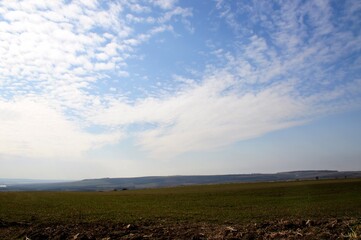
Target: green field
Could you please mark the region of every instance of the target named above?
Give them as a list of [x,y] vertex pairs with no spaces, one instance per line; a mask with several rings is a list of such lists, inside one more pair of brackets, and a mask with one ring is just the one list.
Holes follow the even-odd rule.
[[327,180],[265,183],[251,183],[193,186],[171,188],[108,192],[0,192],[0,220],[8,222],[57,223],[72,223],[110,221],[122,223],[145,221],[166,220],[174,222],[183,221],[192,222],[231,223],[254,222],[277,219],[304,219],[343,218],[348,217],[361,218],[361,179],[346,179],[344,180]]

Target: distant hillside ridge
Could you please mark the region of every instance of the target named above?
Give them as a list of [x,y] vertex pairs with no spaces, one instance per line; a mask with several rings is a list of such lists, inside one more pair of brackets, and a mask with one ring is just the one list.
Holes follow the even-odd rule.
[[[121,178],[112,178],[86,179],[78,181],[69,182],[45,183],[37,183],[17,184],[0,188],[0,191],[104,191],[121,190],[140,189],[151,188],[170,187],[191,185],[214,184],[231,183],[254,182],[287,181],[325,179],[348,178],[361,178],[361,171],[346,171],[324,170],[307,170],[303,171],[295,171],[264,174],[259,173],[247,174],[213,175],[203,175],[185,176],[181,175],[177,176],[153,176],[143,177]],[[1,181],[0,185],[4,185]]]

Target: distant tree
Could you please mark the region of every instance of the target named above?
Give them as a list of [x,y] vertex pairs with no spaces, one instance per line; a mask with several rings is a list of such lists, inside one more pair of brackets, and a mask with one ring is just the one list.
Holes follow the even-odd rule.
[[317,180],[319,180],[319,177],[317,176],[314,178]]

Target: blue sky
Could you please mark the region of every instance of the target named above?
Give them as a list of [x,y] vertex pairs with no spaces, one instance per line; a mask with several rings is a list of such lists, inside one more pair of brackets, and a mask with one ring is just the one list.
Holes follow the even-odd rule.
[[163,175],[250,173],[310,169],[361,170],[361,33],[361,3],[357,1],[205,1],[180,0],[56,1],[3,1],[0,5],[0,176],[10,178],[77,179],[82,178]]

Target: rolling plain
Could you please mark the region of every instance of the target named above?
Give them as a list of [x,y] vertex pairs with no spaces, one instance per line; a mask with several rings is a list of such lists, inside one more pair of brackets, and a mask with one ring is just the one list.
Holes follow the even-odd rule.
[[359,239],[361,235],[361,179],[335,179],[333,180],[319,180],[247,183],[186,186],[166,188],[119,191],[83,192],[0,192],[0,239],[74,239],[265,239]]

